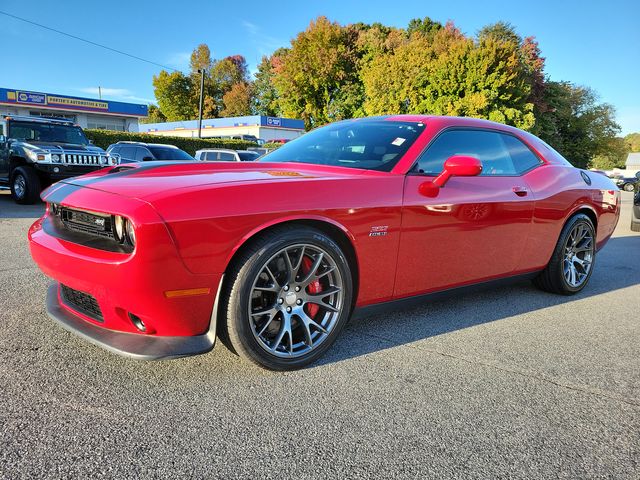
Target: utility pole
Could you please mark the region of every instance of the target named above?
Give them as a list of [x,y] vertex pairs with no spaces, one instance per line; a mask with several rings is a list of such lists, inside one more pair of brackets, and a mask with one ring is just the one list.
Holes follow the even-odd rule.
[[99,86],[98,85],[99,99],[102,99],[101,94],[101,87]]
[[205,69],[199,69],[197,73],[201,73],[200,96],[199,105],[199,109],[198,132],[198,138],[201,138],[202,119],[203,113],[203,105],[204,87],[205,73]]

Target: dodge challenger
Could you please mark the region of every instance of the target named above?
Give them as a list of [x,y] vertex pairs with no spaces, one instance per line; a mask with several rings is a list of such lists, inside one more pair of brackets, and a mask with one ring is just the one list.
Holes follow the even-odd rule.
[[619,219],[620,193],[609,178],[574,167],[550,146],[527,132],[492,122],[467,118],[403,115],[342,121],[314,130],[252,163],[152,162],[116,166],[54,184],[41,195],[48,208],[28,231],[32,258],[52,280],[45,304],[50,318],[87,340],[112,351],[140,359],[177,358],[211,351],[217,338],[242,357],[270,370],[298,369],[318,359],[330,347],[352,314],[414,300],[426,301],[436,295],[528,276],[543,291],[566,295],[582,291],[592,275],[597,252],[607,243]]

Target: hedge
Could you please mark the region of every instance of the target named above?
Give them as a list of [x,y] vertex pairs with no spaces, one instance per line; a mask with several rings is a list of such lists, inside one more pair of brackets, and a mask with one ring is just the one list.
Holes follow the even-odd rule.
[[110,145],[122,141],[132,141],[173,145],[185,151],[193,156],[197,150],[207,148],[225,148],[237,150],[243,150],[249,147],[254,147],[258,146],[256,143],[242,140],[231,139],[209,138],[173,137],[156,135],[145,133],[138,133],[104,130],[88,129],[84,130],[87,137],[98,147],[105,149]]

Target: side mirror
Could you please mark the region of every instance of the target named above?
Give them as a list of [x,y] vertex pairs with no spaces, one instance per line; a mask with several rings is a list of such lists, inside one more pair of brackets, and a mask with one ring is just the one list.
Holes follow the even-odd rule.
[[152,158],[154,157],[147,156],[143,157],[142,162],[146,161],[151,161],[155,160]]
[[470,156],[454,155],[445,161],[443,170],[433,181],[433,185],[437,187],[443,187],[451,176],[476,176],[480,174],[482,170],[482,165],[479,159]]

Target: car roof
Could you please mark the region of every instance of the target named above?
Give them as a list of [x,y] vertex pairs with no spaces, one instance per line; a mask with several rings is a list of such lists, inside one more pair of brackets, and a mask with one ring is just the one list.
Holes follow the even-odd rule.
[[65,118],[57,117],[44,117],[36,116],[14,115],[9,114],[1,116],[6,120],[14,120],[35,122],[44,123],[62,123],[71,125],[75,125],[73,121]]
[[141,142],[131,141],[118,141],[117,143],[112,145],[126,145],[141,146],[162,147],[167,147],[177,149],[179,149],[179,147],[170,144],[152,143]]
[[234,153],[237,151],[232,149],[214,148],[206,148],[204,149],[200,149],[195,153],[200,152],[227,152]]

